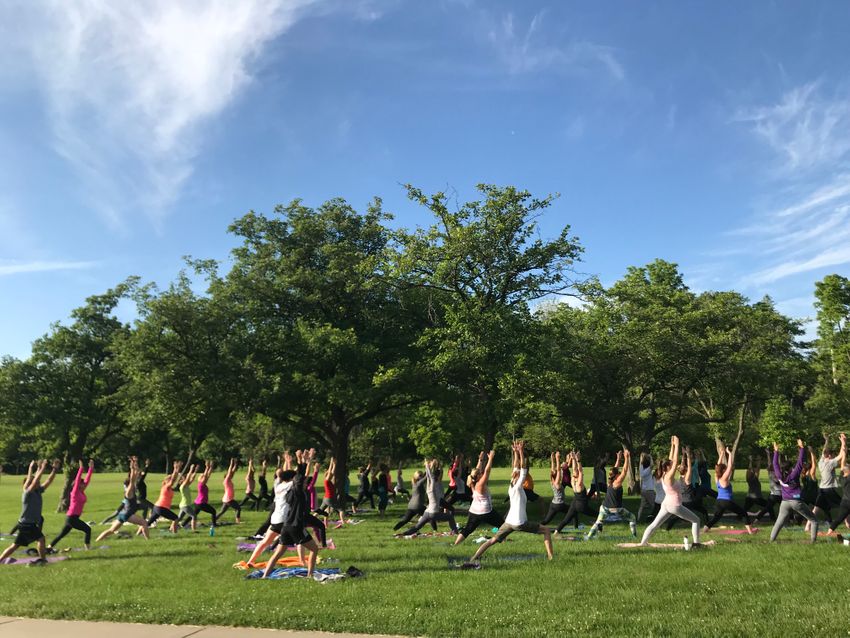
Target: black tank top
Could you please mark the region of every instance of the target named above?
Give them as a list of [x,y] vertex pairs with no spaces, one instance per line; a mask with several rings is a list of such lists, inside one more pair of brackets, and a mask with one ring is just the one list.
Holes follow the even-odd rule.
[[615,488],[609,486],[605,498],[603,502],[603,506],[609,508],[618,508],[622,507],[622,502],[623,488],[622,486]]

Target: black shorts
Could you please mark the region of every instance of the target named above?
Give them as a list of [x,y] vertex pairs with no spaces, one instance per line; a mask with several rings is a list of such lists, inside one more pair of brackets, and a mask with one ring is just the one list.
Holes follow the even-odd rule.
[[44,538],[41,525],[19,523],[17,535],[13,544],[20,546],[27,546],[34,542]]
[[311,541],[312,541],[312,537],[306,530],[304,527],[290,526],[281,526],[280,527],[278,542],[284,545],[302,545]]

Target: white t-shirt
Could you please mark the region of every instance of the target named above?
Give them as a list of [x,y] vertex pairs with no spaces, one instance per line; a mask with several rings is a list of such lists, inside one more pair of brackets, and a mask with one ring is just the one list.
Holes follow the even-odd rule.
[[641,466],[639,472],[641,487],[641,491],[652,491],[656,489],[656,482],[654,478],[652,466],[645,468]]
[[286,495],[293,485],[292,481],[285,482],[279,482],[274,487],[274,500],[275,506],[271,518],[271,524],[278,524],[282,523],[285,517],[285,513],[286,505],[285,501]]
[[527,467],[519,470],[519,475],[517,480],[509,489],[510,506],[509,511],[505,519],[505,523],[511,525],[522,525],[528,521],[526,509],[527,501],[527,497],[522,486],[528,473]]
[[836,458],[828,459],[822,456],[818,463],[818,468],[820,475],[819,487],[823,489],[838,488],[838,483],[834,473],[835,469],[838,465],[838,459]]

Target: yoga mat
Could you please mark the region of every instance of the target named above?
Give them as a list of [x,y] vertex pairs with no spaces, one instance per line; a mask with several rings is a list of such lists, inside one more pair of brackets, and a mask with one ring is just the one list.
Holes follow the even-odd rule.
[[[683,543],[648,543],[648,547],[654,548],[675,549],[684,550],[684,547]],[[618,547],[623,548],[642,548],[639,543],[621,543],[616,546]],[[701,546],[714,546],[716,541],[711,540],[701,543]]]
[[[724,535],[747,535],[748,533],[746,529],[721,529],[713,531],[714,533]],[[753,532],[756,533],[760,532],[759,528],[753,528]]]
[[[11,557],[6,559],[5,565],[14,565],[31,564],[38,560],[38,557],[12,558]],[[66,560],[70,557],[63,555],[49,555],[46,559],[49,564]]]
[[456,535],[451,532],[429,532],[427,533],[419,533],[411,535],[395,535],[394,538],[399,538],[407,540],[427,538],[448,537]]
[[[265,561],[258,562],[251,566],[245,561],[240,561],[233,564],[233,568],[242,570],[257,569],[264,569],[269,562]],[[278,559],[276,564],[281,566],[294,567],[300,567],[302,566],[297,556],[285,556]],[[323,562],[321,557],[317,557],[317,564]]]
[[[303,567],[283,567],[277,568],[270,573],[268,577],[269,580],[280,580],[292,578],[307,578],[307,569]],[[340,572],[339,568],[331,568],[327,569],[314,569],[314,578],[323,582],[326,581],[345,579],[345,575]],[[263,574],[262,570],[256,570],[246,575],[245,579],[261,579]]]

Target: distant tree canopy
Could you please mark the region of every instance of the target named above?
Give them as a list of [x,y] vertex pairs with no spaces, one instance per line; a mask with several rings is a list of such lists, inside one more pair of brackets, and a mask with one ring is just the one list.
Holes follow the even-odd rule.
[[[152,459],[159,468],[175,457],[271,456],[286,447],[314,446],[338,460],[338,478],[347,474],[349,461],[404,459],[462,451],[472,453],[515,436],[525,436],[534,455],[543,457],[556,447],[578,447],[590,454],[623,444],[633,450],[663,448],[668,435],[676,432],[694,445],[710,446],[721,439],[749,448],[850,427],[850,281],[835,274],[816,284],[818,335],[814,344],[801,343],[802,324],[779,313],[769,297],[753,303],[735,291],[691,292],[676,265],[662,260],[630,269],[609,288],[574,273],[584,248],[566,225],[551,239],[541,239],[537,219],[555,200],[511,187],[479,185],[479,200],[454,204],[444,192],[428,195],[408,184],[407,196],[431,215],[434,223],[412,230],[393,228],[379,198],[361,213],[339,198],[312,209],[298,199],[265,215],[249,211],[228,229],[239,241],[226,272],[213,260],[192,260],[165,290],[132,277],[73,311],[70,325],[54,324],[25,360],[0,360],[0,454],[8,467],[37,455],[74,459],[93,457],[118,465],[129,452]],[[120,322],[113,313],[121,298],[134,301],[139,315],[131,326]]]

